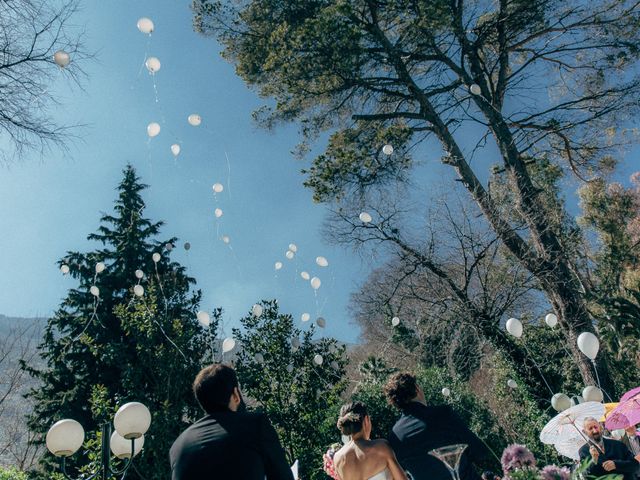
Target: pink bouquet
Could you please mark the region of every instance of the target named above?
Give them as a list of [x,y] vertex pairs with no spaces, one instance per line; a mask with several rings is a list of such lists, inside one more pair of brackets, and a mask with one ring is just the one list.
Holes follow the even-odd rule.
[[340,480],[340,479],[334,467],[333,458],[335,454],[342,446],[336,443],[331,446],[323,456],[323,468],[326,474],[330,476],[333,480]]

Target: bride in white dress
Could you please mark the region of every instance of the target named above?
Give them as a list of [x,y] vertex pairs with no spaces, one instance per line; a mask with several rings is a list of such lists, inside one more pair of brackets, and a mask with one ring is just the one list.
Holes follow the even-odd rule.
[[393,451],[386,440],[382,439],[370,440],[371,428],[371,420],[363,403],[359,402],[354,402],[345,405],[341,408],[340,415],[337,425],[343,435],[351,436],[351,440],[335,453],[333,460],[335,469],[341,480],[407,480],[407,476],[399,464]]

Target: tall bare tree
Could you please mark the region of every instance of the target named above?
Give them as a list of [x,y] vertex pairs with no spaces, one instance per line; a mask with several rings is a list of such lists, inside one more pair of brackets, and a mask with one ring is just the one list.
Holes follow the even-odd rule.
[[[307,138],[312,139],[321,131],[334,131],[326,153],[316,158],[307,181],[318,201],[336,201],[350,185],[362,188],[407,177],[413,156],[423,155],[426,148],[441,144],[443,164],[451,168],[506,248],[535,277],[552,305],[585,383],[597,382],[592,363],[577,349],[576,340],[580,332],[596,330],[585,300],[588,287],[562,231],[551,221],[548,194],[535,183],[531,169],[542,159],[581,179],[610,161],[611,152],[628,139],[621,135],[629,116],[637,112],[640,80],[635,69],[640,51],[640,4],[635,0],[496,0],[299,0],[244,0],[231,3],[208,0],[193,1],[195,30],[218,37],[225,47],[223,55],[235,64],[238,74],[265,97],[276,99],[274,105],[257,113],[267,126],[282,121],[299,121]],[[487,183],[487,161],[472,161],[482,145],[501,170],[512,202],[505,209]],[[599,356],[597,366],[604,389],[614,392],[605,361]],[[394,146],[395,152],[382,152],[383,141]]]
[[[82,46],[83,32],[71,22],[77,10],[77,0],[54,2],[46,0],[0,0],[0,141],[4,141],[0,153],[0,162],[5,163],[21,158],[25,152],[35,150],[42,153],[52,145],[64,146],[72,132],[70,126],[61,125],[52,115],[51,109],[59,103],[52,91],[52,85],[60,74],[77,85],[79,78],[83,75],[80,65],[87,55]],[[54,63],[54,55],[59,50],[69,55],[71,63],[65,69]]]

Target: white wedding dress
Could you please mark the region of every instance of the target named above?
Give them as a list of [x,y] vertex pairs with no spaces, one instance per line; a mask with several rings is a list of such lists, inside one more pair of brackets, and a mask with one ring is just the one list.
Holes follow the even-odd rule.
[[369,480],[392,480],[391,474],[390,473],[388,469],[385,469],[385,470],[369,478]]

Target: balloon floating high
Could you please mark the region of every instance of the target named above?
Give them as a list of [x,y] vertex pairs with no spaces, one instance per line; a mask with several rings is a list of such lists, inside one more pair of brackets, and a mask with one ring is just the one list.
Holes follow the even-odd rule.
[[154,263],[158,263],[160,261],[161,257],[161,256],[158,252],[154,253],[153,252],[152,259]]
[[208,312],[204,311],[198,311],[196,317],[200,324],[206,327],[210,326],[210,316]]
[[218,218],[222,217],[223,213],[222,209],[218,208],[216,208],[214,212],[216,218]]
[[292,243],[290,244],[289,245],[288,250],[289,250],[295,253],[297,252],[297,245]]
[[227,353],[234,349],[236,344],[235,340],[232,338],[225,338],[222,344],[222,349],[223,353]]
[[593,333],[589,332],[583,332],[578,336],[577,343],[578,347],[582,353],[586,355],[590,360],[595,360],[596,357],[599,350],[599,340]]
[[321,267],[326,267],[328,266],[328,262],[326,258],[322,256],[318,256],[316,259],[316,264]]
[[98,297],[99,297],[100,292],[98,287],[94,285],[90,287],[90,292],[93,296]]
[[54,52],[53,59],[54,61],[59,67],[64,68],[70,63],[70,55],[66,52],[61,50]]
[[180,154],[181,148],[179,144],[172,144],[170,148],[173,155],[176,157]]
[[360,212],[359,219],[364,223],[370,223],[372,220],[372,218],[370,214],[366,212],[362,212],[361,214]]
[[214,193],[221,193],[224,189],[223,185],[220,183],[215,183],[212,187]]
[[188,251],[189,249],[190,251],[191,246],[190,242],[185,242],[184,245],[184,250]]
[[589,401],[598,402],[602,402],[604,398],[603,392],[598,388],[594,386],[586,386],[582,392],[582,396],[586,402],[591,402]]
[[64,276],[65,275],[68,274],[70,270],[69,266],[65,264],[63,264],[60,268],[60,270]]
[[160,133],[161,129],[160,125],[156,122],[151,122],[147,127],[147,133],[149,137],[155,137]]
[[139,297],[142,297],[144,294],[144,287],[141,285],[135,285],[133,289],[134,294]]
[[400,323],[400,321],[399,317],[395,316],[397,317],[393,317],[391,322],[393,327],[397,327]]
[[571,400],[568,396],[563,393],[558,393],[553,395],[551,399],[551,405],[557,412],[561,412],[571,407]]
[[512,335],[517,338],[521,338],[523,331],[523,326],[519,319],[514,318],[510,318],[506,323],[506,328],[508,332]]
[[254,360],[258,363],[264,363],[264,356],[260,353],[256,353],[254,357]]
[[310,274],[308,272],[304,271],[303,270],[300,274],[303,279],[307,281],[311,280],[310,279]]
[[557,317],[554,313],[550,313],[545,316],[545,322],[548,326],[552,328],[556,326],[558,321]]
[[446,387],[441,390],[442,395],[446,397],[449,397],[451,393],[449,388]]
[[261,316],[263,312],[263,308],[261,305],[257,304],[254,304],[252,308],[252,313],[254,317],[259,317]]
[[95,269],[96,273],[100,273],[104,271],[106,267],[104,263],[102,262],[98,262],[97,264],[96,262]]
[[323,361],[323,357],[319,354],[316,354],[313,360],[316,365],[322,365]]
[[326,326],[326,320],[322,317],[318,317],[316,320],[316,324],[321,328],[325,328]]
[[303,313],[301,316],[301,320],[302,322],[306,322],[310,320],[310,318],[311,318],[309,313]]
[[201,119],[200,115],[196,114],[192,114],[188,116],[188,123],[193,126],[198,126],[200,125],[202,120]]
[[475,84],[470,85],[469,90],[473,95],[480,95],[481,93],[481,89],[479,85],[474,83]]
[[382,150],[385,155],[389,155],[393,154],[394,150],[393,146],[389,144],[385,144],[387,145],[384,145]]
[[289,250],[285,253],[285,257],[290,260],[292,260],[294,258],[295,254],[293,251]]
[[278,262],[280,261],[276,262],[275,262],[274,266],[275,270],[280,270],[283,266],[282,262]]
[[139,279],[142,279],[144,276],[144,272],[142,270],[138,269],[135,272],[135,277]]
[[138,30],[142,33],[146,34],[150,34],[153,32],[154,28],[154,24],[152,20],[146,17],[143,17],[138,20],[137,25]]
[[301,344],[300,339],[297,337],[293,337],[291,340],[291,344],[293,348],[297,349],[300,348]]
[[225,234],[222,238],[223,243],[228,244],[230,243],[230,237],[226,235]]
[[165,250],[170,251],[174,248],[173,244],[171,243],[166,243],[165,246]]
[[161,63],[157,57],[150,57],[145,60],[145,65],[150,74],[154,74],[159,71],[161,67]]
[[507,382],[507,386],[512,389],[515,389],[517,387],[517,383],[513,379],[509,379]]
[[286,368],[286,369],[288,373],[292,373],[294,369],[293,365],[289,364],[288,364]]
[[313,277],[310,282],[312,288],[315,290],[319,289],[321,285],[321,280],[317,277]]

